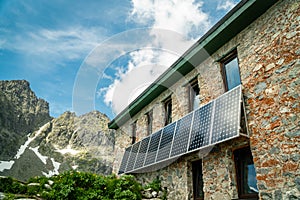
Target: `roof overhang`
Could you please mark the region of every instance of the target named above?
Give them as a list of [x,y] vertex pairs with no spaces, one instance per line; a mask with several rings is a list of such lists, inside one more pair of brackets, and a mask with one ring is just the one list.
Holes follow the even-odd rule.
[[154,82],[131,103],[111,121],[108,125],[110,129],[117,129],[129,120],[143,108],[150,103],[163,92],[178,81],[178,75],[184,76],[191,71],[202,62],[244,29],[267,10],[279,0],[243,0],[229,12],[190,48],[169,68]]

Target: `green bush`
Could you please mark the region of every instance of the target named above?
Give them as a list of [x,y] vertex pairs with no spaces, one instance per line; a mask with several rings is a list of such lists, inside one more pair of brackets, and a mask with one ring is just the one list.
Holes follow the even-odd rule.
[[9,192],[7,193],[11,192],[11,186],[13,183],[13,179],[10,177],[6,177],[4,178],[0,178],[0,192]]
[[141,185],[136,182],[132,176],[122,176],[121,178],[117,178],[115,175],[107,176],[106,177],[89,173],[78,172],[70,171],[71,172],[66,172],[53,178],[54,184],[51,191],[48,193],[44,193],[42,197],[49,199],[56,199],[60,200],[69,199],[80,199],[84,200],[93,199],[131,199],[135,200],[141,199]]
[[121,176],[116,185],[116,189],[114,191],[114,195],[113,199],[127,199],[138,200],[142,198],[141,191],[142,188],[140,184],[135,181],[134,176],[130,175],[125,175]]
[[13,194],[7,194],[4,198],[3,200],[14,200],[15,199],[15,195]]
[[0,192],[7,193],[12,193],[17,194],[26,193],[27,189],[26,185],[17,181],[10,177],[0,178]]
[[161,185],[161,180],[157,178],[155,179],[150,183],[143,188],[147,189],[150,188],[157,192],[158,192],[162,190]]
[[[35,177],[30,179],[25,185],[11,178],[6,178],[0,179],[0,191],[9,194],[21,194],[29,196],[36,196],[39,194],[43,199],[56,200],[66,200],[70,199],[87,200],[91,199],[95,200],[99,199],[104,200],[110,200],[112,199],[119,200],[123,199],[138,200],[142,199],[141,193],[142,185],[135,181],[134,176],[128,175],[124,175],[119,178],[114,175],[106,176],[83,172],[68,171],[50,178],[42,177]],[[51,188],[44,187],[47,183],[49,186],[49,180],[53,181],[53,185],[50,186]],[[27,185],[31,183],[37,183],[37,185]]]

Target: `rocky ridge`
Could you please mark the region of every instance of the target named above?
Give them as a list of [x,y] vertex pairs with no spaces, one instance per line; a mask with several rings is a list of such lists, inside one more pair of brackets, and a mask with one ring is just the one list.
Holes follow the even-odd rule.
[[67,170],[75,170],[103,174],[110,174],[112,170],[113,155],[114,145],[114,131],[108,129],[107,125],[109,118],[98,111],[94,111],[77,117],[74,113],[67,111],[57,118],[53,119],[49,116],[49,107],[46,101],[37,98],[31,90],[27,81],[0,81],[0,105],[5,109],[1,109],[0,114],[0,176],[11,176],[20,180],[25,181],[34,176],[51,176]]
[[38,129],[39,127],[52,119],[49,114],[49,104],[44,100],[37,97],[34,92],[30,88],[30,83],[24,80],[16,80],[14,81],[0,81],[0,148],[0,160],[7,160],[12,158],[16,153],[20,145],[26,141],[26,135]]

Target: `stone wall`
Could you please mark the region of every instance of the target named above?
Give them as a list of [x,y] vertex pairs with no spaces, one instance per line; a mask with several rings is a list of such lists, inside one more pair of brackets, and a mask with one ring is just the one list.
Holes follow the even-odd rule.
[[177,120],[188,113],[188,100],[186,84],[197,76],[200,89],[200,96],[202,105],[224,93],[224,86],[219,63],[215,62],[234,48],[237,49],[242,82],[249,128],[250,139],[239,138],[214,146],[209,153],[203,157],[197,152],[182,157],[166,167],[152,173],[137,174],[136,177],[144,183],[150,182],[158,176],[162,181],[163,186],[167,188],[169,199],[191,199],[193,194],[192,187],[191,161],[203,158],[203,172],[205,199],[231,199],[238,198],[234,165],[232,153],[234,149],[250,144],[256,169],[260,199],[295,199],[300,198],[300,168],[299,164],[300,156],[300,107],[299,103],[300,87],[300,49],[299,45],[300,37],[300,2],[295,0],[280,1],[192,71],[163,93],[133,118],[132,122],[127,122],[117,132],[121,137],[115,144],[122,146],[116,152],[115,169],[118,169],[124,151],[124,147],[130,145],[128,138],[130,133],[129,128],[131,123],[137,119],[140,140],[145,135],[146,122],[144,114],[153,108],[153,133],[164,126],[163,100],[172,94],[173,112],[173,121]]
[[300,100],[299,96],[300,92],[300,48],[299,44],[300,38],[300,1],[287,0],[289,1],[281,1],[262,17],[239,35],[235,40],[240,41],[244,38],[248,38],[238,47],[242,80],[244,88],[244,94],[246,98],[249,125],[252,135],[250,139],[252,151],[257,172],[258,185],[261,199],[284,199],[300,197],[300,168],[299,164],[300,154],[300,108],[299,104]]

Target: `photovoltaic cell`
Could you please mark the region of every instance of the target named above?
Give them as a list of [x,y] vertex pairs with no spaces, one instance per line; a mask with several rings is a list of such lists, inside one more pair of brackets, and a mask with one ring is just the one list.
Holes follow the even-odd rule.
[[163,131],[161,139],[157,156],[156,162],[163,160],[167,158],[169,158],[171,146],[174,134],[176,124],[175,122],[170,124],[163,129]]
[[127,149],[126,147],[122,160],[119,170],[119,172],[117,173],[121,174],[125,172],[126,168],[126,167],[128,160],[132,147],[133,146],[129,146]]
[[128,162],[126,169],[126,171],[132,171],[135,163],[136,158],[139,148],[140,142],[133,144],[131,152],[129,157]]
[[240,123],[239,119],[241,106],[240,102],[241,96],[240,91],[240,87],[238,87],[234,89],[229,91],[226,95],[223,95],[217,99],[216,98],[215,105],[214,120],[213,124],[212,135],[212,144],[217,143],[226,139],[230,138],[239,134],[239,129]]
[[148,149],[146,158],[144,166],[152,164],[155,162],[157,152],[160,139],[162,130],[157,131],[159,132],[154,133],[151,137],[149,147]]
[[213,102],[209,103],[195,111],[194,116],[193,124],[191,133],[189,149],[188,150],[190,151],[209,145],[210,131],[211,127],[212,115]]
[[136,162],[134,168],[135,169],[143,167],[144,162],[146,155],[150,139],[150,137],[145,137],[147,138],[144,138],[141,142],[138,154],[136,160]]
[[177,121],[177,126],[174,138],[173,144],[172,146],[171,157],[176,156],[181,154],[186,153],[189,137],[190,130],[192,121],[193,113],[190,113],[181,119]]
[[137,170],[155,168],[153,165],[158,162],[170,161],[178,156],[189,152],[198,150],[204,147],[228,140],[239,135],[241,112],[241,102],[242,97],[241,90],[241,86],[238,86],[209,103],[192,112],[176,122],[172,123],[157,132],[137,143],[129,147],[125,150],[118,174],[120,174]]

